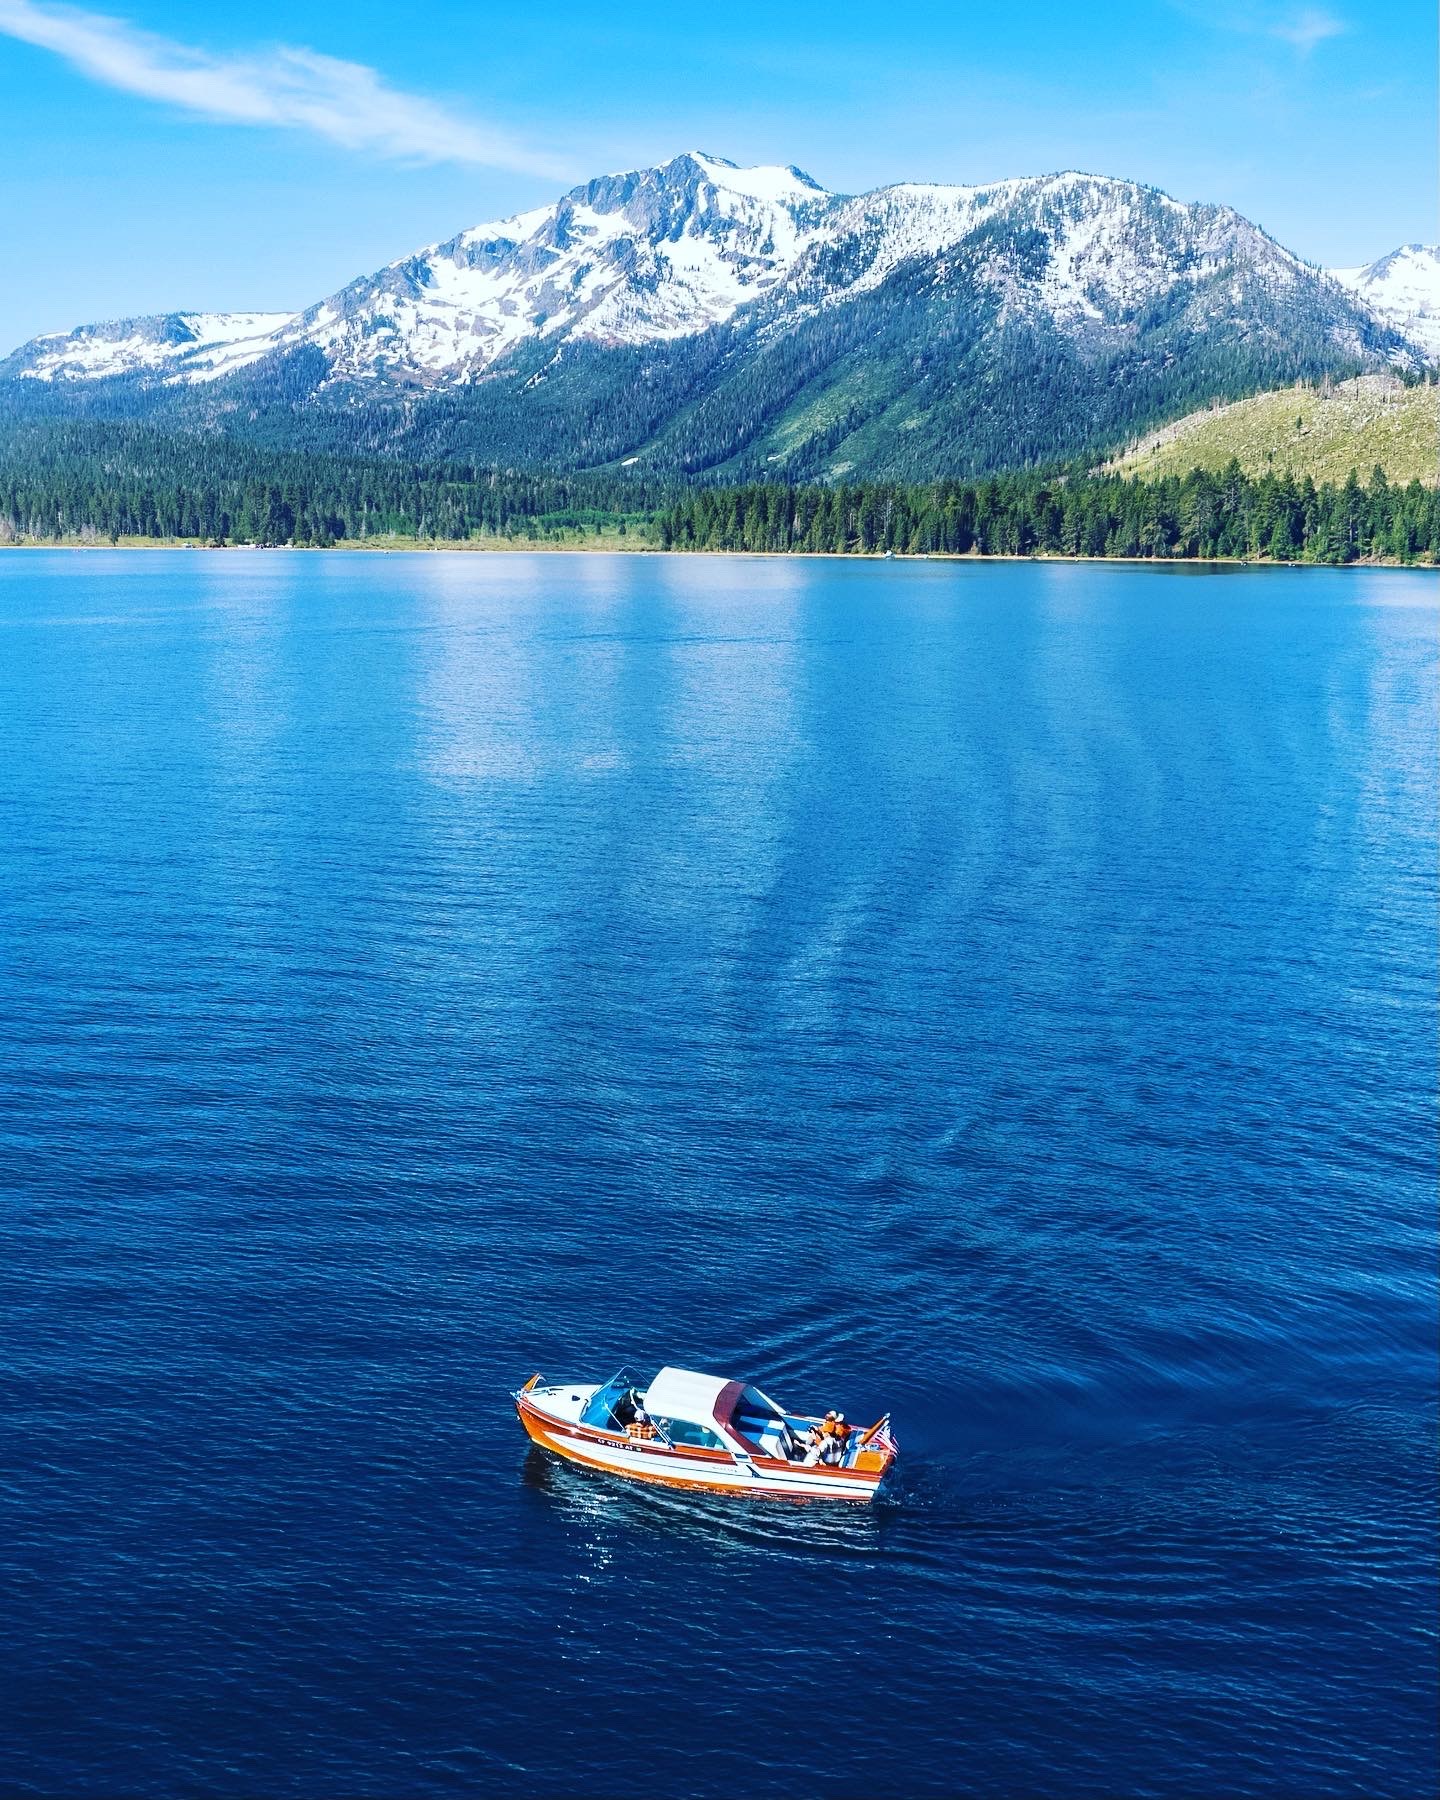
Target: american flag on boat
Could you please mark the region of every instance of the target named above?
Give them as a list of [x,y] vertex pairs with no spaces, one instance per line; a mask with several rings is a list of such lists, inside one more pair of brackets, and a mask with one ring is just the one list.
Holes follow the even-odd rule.
[[898,1455],[899,1447],[890,1427],[890,1415],[886,1414],[880,1421],[865,1434],[864,1447],[892,1456]]

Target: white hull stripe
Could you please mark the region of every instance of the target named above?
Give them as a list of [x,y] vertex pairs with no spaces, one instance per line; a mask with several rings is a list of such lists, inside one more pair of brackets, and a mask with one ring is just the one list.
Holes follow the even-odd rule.
[[767,1470],[751,1473],[732,1464],[693,1460],[671,1452],[658,1457],[621,1445],[613,1445],[557,1433],[568,1438],[567,1448],[579,1458],[632,1478],[660,1480],[682,1480],[700,1485],[747,1490],[869,1500],[879,1484],[861,1479],[849,1480],[842,1476],[817,1479],[798,1466],[793,1473]]

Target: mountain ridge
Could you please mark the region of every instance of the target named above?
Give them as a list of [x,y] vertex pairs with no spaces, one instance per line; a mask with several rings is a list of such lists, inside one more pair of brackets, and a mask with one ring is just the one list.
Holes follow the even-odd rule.
[[835,475],[857,465],[907,475],[994,464],[1008,452],[1030,461],[1149,425],[1167,409],[1280,381],[1422,366],[1430,352],[1396,323],[1395,289],[1369,264],[1347,285],[1310,266],[1231,208],[1184,202],[1140,183],[1070,171],[974,186],[901,183],[860,195],[833,194],[796,166],[747,168],[689,151],[658,167],[595,177],[546,206],[480,224],[397,259],[295,314],[167,314],[40,336],[0,363],[0,385],[12,411],[98,404],[276,433],[360,433],[366,448],[473,454],[575,467],[644,460],[685,473]]

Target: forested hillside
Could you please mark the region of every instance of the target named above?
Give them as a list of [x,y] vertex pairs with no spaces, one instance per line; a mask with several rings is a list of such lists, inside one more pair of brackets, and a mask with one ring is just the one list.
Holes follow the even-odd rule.
[[1416,382],[1373,374],[1346,382],[1296,385],[1255,395],[1225,406],[1209,406],[1146,438],[1112,464],[1121,472],[1152,476],[1181,474],[1196,466],[1218,471],[1235,458],[1250,475],[1287,472],[1319,481],[1344,482],[1350,468],[1383,467],[1392,483],[1418,479],[1428,485],[1440,484],[1440,389],[1432,376]]
[[1221,319],[1199,334],[1175,298],[1144,309],[1115,341],[1087,342],[1026,320],[1005,320],[996,292],[976,278],[976,268],[1023,267],[1025,246],[980,237],[940,272],[907,265],[876,289],[775,333],[746,322],[670,341],[632,346],[527,347],[507,357],[484,381],[402,398],[314,392],[326,373],[320,353],[305,347],[209,388],[177,390],[124,381],[92,386],[0,382],[0,432],[43,420],[115,420],[192,434],[218,431],[281,451],[384,458],[403,463],[476,462],[535,471],[596,472],[631,466],[658,480],[840,480],[848,475],[914,481],[1105,456],[1134,436],[1207,402],[1234,400],[1282,382],[1344,379],[1365,365],[1330,342],[1327,318],[1303,288],[1273,298],[1266,331]]
[[1273,475],[1250,478],[1238,466],[1146,481],[1079,467],[912,485],[889,483],[665,488],[629,470],[607,476],[536,476],[440,462],[409,468],[381,459],[301,456],[217,438],[177,439],[138,426],[28,426],[0,444],[0,543],[174,541],[315,546],[442,542],[568,544],[601,540],[659,549],[852,554],[964,554],[1266,559],[1341,564],[1363,559],[1432,563],[1440,559],[1440,493],[1417,482],[1393,485],[1378,468],[1365,485],[1353,473],[1339,486]]

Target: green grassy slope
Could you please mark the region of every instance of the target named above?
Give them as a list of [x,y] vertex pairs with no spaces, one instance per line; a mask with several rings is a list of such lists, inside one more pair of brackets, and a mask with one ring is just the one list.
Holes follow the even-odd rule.
[[1343,482],[1353,467],[1366,481],[1377,463],[1393,484],[1418,479],[1428,485],[1440,485],[1440,386],[1408,387],[1386,376],[1368,375],[1325,387],[1299,386],[1273,390],[1225,406],[1194,413],[1149,436],[1110,465],[1121,472],[1146,477],[1185,473],[1196,467],[1218,472],[1235,457],[1249,475],[1289,472],[1321,482]]

